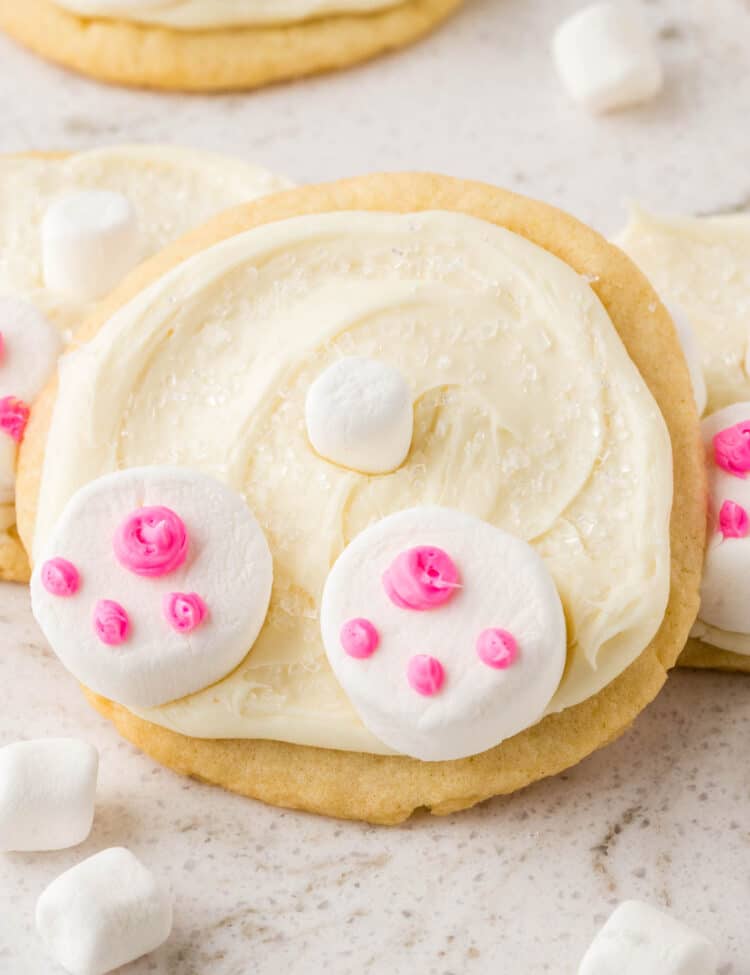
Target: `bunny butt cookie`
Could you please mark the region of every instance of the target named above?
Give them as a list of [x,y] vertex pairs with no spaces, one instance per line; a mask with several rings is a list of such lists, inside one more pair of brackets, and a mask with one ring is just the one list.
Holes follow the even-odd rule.
[[0,578],[25,582],[29,576],[28,561],[15,531],[14,490],[16,453],[31,403],[52,375],[63,345],[95,302],[117,285],[135,266],[208,217],[228,207],[286,187],[289,183],[263,170],[234,159],[172,147],[142,146],[104,149],[65,156],[6,156],[0,158],[0,309]]
[[210,91],[248,89],[349,66],[420,39],[458,8],[462,0],[175,0],[27,0],[22,4],[4,4],[0,10],[0,29],[42,56],[106,82],[171,90]]
[[[750,416],[750,382],[748,370],[748,317],[750,313],[750,216],[739,215],[704,218],[660,218],[636,208],[618,241],[650,277],[671,309],[694,377],[697,402],[705,417],[703,426],[709,482],[708,543],[702,599],[702,611],[680,662],[687,665],[750,671],[750,639],[738,608],[746,598],[743,534],[745,502],[750,502],[744,487],[744,437],[741,426]],[[685,329],[689,324],[692,332],[685,345]]]
[[375,822],[399,822],[420,805],[444,814],[566,768],[622,731],[659,690],[696,617],[704,536],[704,468],[688,375],[668,313],[632,263],[586,227],[553,209],[491,187],[428,175],[388,175],[295,190],[229,212],[139,268],[87,319],[82,336],[90,339],[61,360],[56,383],[36,401],[22,446],[18,487],[19,526],[34,558],[33,608],[52,647],[123,734],[169,767],[273,803]]

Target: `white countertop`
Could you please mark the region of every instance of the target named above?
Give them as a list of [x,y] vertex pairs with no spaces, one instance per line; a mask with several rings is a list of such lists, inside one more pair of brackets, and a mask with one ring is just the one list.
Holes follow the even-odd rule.
[[[122,970],[126,975],[364,975],[571,975],[596,929],[620,898],[639,897],[662,907],[716,939],[722,951],[721,975],[750,975],[750,760],[750,685],[745,677],[680,671],[628,735],[567,774],[446,820],[419,815],[402,828],[379,829],[277,810],[181,779],[140,755],[87,707],[77,688],[42,643],[22,587],[0,586],[0,743],[33,736],[78,735],[97,743],[102,753],[99,809],[93,834],[81,848],[57,854],[0,856],[0,972],[6,975],[61,975],[43,954],[33,929],[33,907],[40,890],[63,869],[106,846],[125,844],[173,882],[177,893],[175,929],[168,943],[155,954]],[[555,77],[546,46],[556,21],[582,4],[573,0],[468,0],[464,11],[434,37],[412,49],[344,74],[247,95],[202,98],[162,96],[109,89],[49,67],[0,40],[0,151],[77,148],[124,141],[178,142],[243,155],[304,182],[381,169],[429,169],[493,181],[561,205],[608,233],[622,224],[625,200],[635,198],[668,212],[716,212],[750,206],[749,67],[750,7],[742,0],[650,0],[646,8],[659,34],[668,80],[663,97],[642,109],[606,119],[591,119],[567,104]]]

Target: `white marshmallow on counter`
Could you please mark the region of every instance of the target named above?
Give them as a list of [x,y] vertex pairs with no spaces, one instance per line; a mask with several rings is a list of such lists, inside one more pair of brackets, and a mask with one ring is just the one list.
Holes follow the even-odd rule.
[[172,897],[164,885],[126,848],[109,848],[89,858],[62,874],[47,887],[38,900],[36,912],[36,928],[50,954],[70,975],[103,975],[156,949],[169,937],[172,925]]
[[92,745],[79,740],[60,738],[16,742],[0,749],[0,850],[7,852],[51,851],[72,847],[84,841],[90,833],[93,822],[98,765],[98,752]]
[[636,901],[625,901],[615,910],[590,947],[579,968],[578,975],[715,975],[718,965],[718,951],[712,943],[686,926],[647,904]]
[[701,417],[707,406],[707,388],[696,338],[692,325],[684,309],[673,301],[666,301],[665,305],[671,316],[677,332],[687,364],[689,372],[698,414]]
[[95,300],[110,292],[139,261],[139,237],[136,213],[128,198],[116,192],[97,190],[87,190],[66,195],[51,205],[44,215],[41,229],[43,265],[45,285],[51,290],[84,301]]
[[644,102],[657,94],[663,86],[663,73],[652,36],[637,4],[628,0],[618,2],[602,2],[584,8],[558,26],[553,41],[553,52],[559,74],[570,96],[592,112],[602,113]]
[[309,388],[306,401],[306,420],[309,439],[315,450],[324,458],[346,468],[369,474],[388,473],[398,468],[409,453],[413,432],[413,406],[408,383],[398,370],[385,362],[361,357],[346,357],[328,367]]

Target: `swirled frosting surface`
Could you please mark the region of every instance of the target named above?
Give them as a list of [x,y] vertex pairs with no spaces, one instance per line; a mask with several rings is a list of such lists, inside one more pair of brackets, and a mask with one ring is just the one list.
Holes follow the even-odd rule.
[[[41,486],[35,545],[37,552],[66,502],[79,487],[109,470],[156,463],[192,466],[225,480],[243,494],[265,531],[274,559],[274,589],[265,626],[241,667],[218,684],[183,700],[142,713],[153,722],[198,737],[266,737],[319,746],[379,752],[388,750],[359,722],[327,663],[320,636],[319,601],[329,569],[348,542],[371,523],[397,510],[430,503],[464,510],[528,540],[547,563],[562,597],[569,638],[566,669],[550,710],[561,710],[594,694],[624,670],[644,649],[662,622],[669,590],[669,523],[672,494],[671,446],[662,415],[589,283],[558,259],[515,233],[466,215],[444,212],[409,214],[343,212],[294,218],[248,231],[205,250],[172,270],[116,313],[89,344],[64,357]],[[348,354],[380,359],[397,366],[410,383],[415,413],[414,439],[406,462],[392,474],[369,476],[335,466],[317,455],[307,441],[304,408],[306,391],[326,366]]]

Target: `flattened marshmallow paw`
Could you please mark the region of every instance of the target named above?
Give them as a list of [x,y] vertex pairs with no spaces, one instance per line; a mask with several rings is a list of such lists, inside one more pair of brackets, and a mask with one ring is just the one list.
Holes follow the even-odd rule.
[[361,357],[345,357],[327,368],[310,387],[306,400],[306,423],[310,442],[318,454],[337,465],[367,474],[379,474],[394,471],[402,464],[409,452],[413,434],[413,405],[408,383],[399,371],[385,362]]
[[0,849],[4,852],[25,852],[58,850],[76,846],[88,837],[93,823],[98,769],[98,752],[92,745],[76,739],[41,739],[13,743],[0,749]]
[[618,2],[602,2],[584,8],[559,25],[553,39],[553,52],[558,72],[570,97],[594,113],[604,113],[641,103],[655,96],[663,86],[663,73],[653,39],[637,3],[622,0]]
[[61,340],[57,331],[32,304],[19,298],[0,295],[0,503],[13,501],[15,493],[15,472],[17,445],[23,438],[30,411],[30,405],[41,391],[54,370],[61,348]]
[[722,409],[703,420],[702,429],[707,461],[709,494],[709,533],[701,590],[700,620],[719,629],[730,632],[750,634],[750,602],[747,595],[747,579],[750,572],[750,451],[750,403],[738,403]]
[[73,675],[93,691],[133,708],[152,708],[203,689],[228,675],[250,651],[265,620],[270,599],[273,572],[271,555],[263,531],[239,494],[212,478],[186,468],[150,467],[124,470],[93,481],[73,496],[56,525],[35,568],[31,582],[32,610],[53,649]]
[[156,949],[169,937],[172,925],[172,897],[164,885],[126,848],[109,848],[87,859],[61,875],[46,888],[38,900],[36,911],[36,928],[50,955],[71,975],[103,975]]
[[566,658],[566,626],[556,585],[541,558],[526,542],[467,514],[444,507],[419,507],[395,513],[367,528],[346,547],[328,575],[321,604],[322,637],[332,669],[364,724],[393,750],[426,761],[455,759],[481,753],[539,721],[561,680]]
[[82,301],[92,301],[110,292],[138,262],[140,255],[140,240],[135,210],[128,198],[119,193],[103,190],[86,190],[65,195],[51,205],[44,215],[41,228],[44,283],[51,291]]
[[696,337],[691,323],[684,309],[674,301],[666,301],[665,305],[671,316],[676,329],[687,364],[689,372],[698,414],[700,416],[704,413],[707,403],[707,388]]
[[578,975],[715,975],[719,960],[717,950],[711,942],[686,926],[647,904],[635,901],[625,901],[615,910],[590,947],[579,967]]

